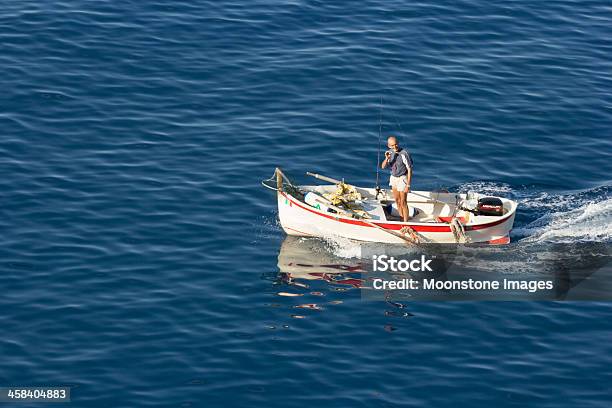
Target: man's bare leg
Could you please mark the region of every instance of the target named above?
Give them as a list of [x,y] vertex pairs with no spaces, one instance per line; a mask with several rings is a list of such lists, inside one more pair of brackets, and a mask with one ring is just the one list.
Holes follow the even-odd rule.
[[397,193],[399,193],[399,199],[398,208],[401,208],[400,214],[401,212],[403,219],[404,222],[407,222],[409,217],[409,212],[407,202],[407,193],[403,191]]
[[396,204],[397,208],[401,218],[404,219],[403,207],[401,204],[401,193],[393,187],[392,190],[393,194]]

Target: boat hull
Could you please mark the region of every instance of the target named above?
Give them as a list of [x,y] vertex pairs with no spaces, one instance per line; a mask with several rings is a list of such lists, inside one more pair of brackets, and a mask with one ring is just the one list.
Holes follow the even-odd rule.
[[[282,228],[288,235],[299,236],[310,236],[326,238],[343,237],[360,241],[400,244],[407,243],[403,239],[383,230],[370,225],[373,222],[366,222],[348,217],[321,211],[308,205],[283,191],[278,191],[277,196],[279,217]],[[515,211],[511,211],[509,214],[481,224],[465,226],[465,234],[471,243],[505,244],[509,242],[509,234],[514,221]],[[373,223],[384,229],[398,232],[407,225],[417,232],[422,242],[446,244],[456,244],[456,239],[448,223],[409,223],[377,221]]]

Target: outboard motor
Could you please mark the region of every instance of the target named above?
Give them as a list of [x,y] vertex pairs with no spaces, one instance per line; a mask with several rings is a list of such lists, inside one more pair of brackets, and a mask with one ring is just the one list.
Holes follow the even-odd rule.
[[503,204],[502,200],[496,197],[484,197],[479,199],[478,198],[477,211],[478,215],[493,216],[503,216]]

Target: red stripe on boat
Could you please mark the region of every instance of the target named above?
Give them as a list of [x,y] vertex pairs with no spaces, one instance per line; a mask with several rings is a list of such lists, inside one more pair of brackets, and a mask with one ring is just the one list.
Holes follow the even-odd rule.
[[502,245],[509,244],[510,242],[510,237],[508,236],[506,236],[501,238],[490,240],[489,239],[488,244],[495,245]]
[[[452,221],[453,217],[450,216],[446,217],[439,216],[437,218],[439,222],[448,223],[449,223]],[[467,217],[458,217],[459,222],[460,222],[465,225],[467,222]]]

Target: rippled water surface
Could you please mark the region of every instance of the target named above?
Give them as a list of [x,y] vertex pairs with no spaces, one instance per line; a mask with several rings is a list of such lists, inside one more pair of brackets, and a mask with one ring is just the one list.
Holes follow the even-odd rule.
[[374,185],[382,97],[382,132],[397,134],[415,157],[415,189],[475,190],[510,197],[520,202],[510,247],[489,252],[465,250],[460,267],[465,272],[520,276],[563,271],[571,291],[551,299],[567,299],[592,276],[610,276],[612,140],[612,7],[605,1],[502,2],[466,1],[408,2],[389,1],[343,2],[285,1],[222,2],[149,1],[6,1],[0,12],[0,63],[2,70],[0,161],[0,261],[3,295],[0,299],[0,385],[71,385],[73,407],[193,406],[470,406],[609,407],[612,374],[611,305],[605,302],[383,302],[360,300],[360,273],[371,249],[353,243],[287,239],[277,223],[274,195],[258,184],[278,166],[305,183],[304,171],[315,171],[362,185]]

